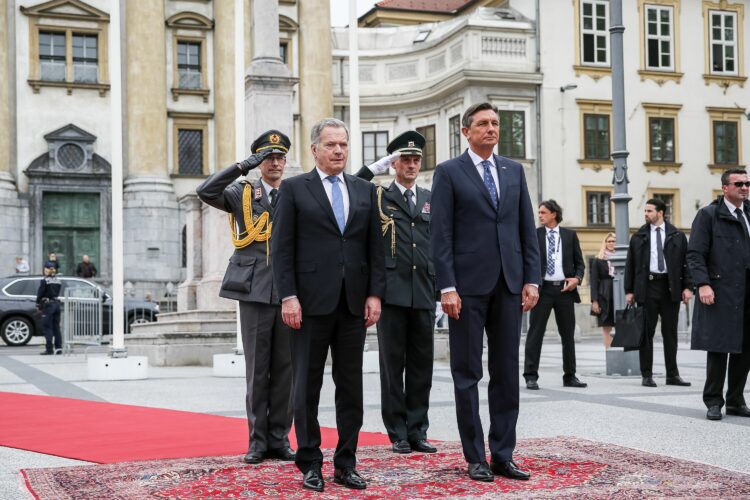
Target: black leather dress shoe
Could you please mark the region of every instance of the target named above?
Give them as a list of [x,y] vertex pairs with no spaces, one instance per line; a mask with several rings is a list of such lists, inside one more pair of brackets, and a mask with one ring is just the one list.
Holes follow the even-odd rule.
[[676,377],[667,377],[666,380],[666,385],[685,386],[691,386],[691,382],[688,382],[684,380],[679,376],[674,376]]
[[653,379],[652,377],[643,377],[642,380],[642,386],[649,387],[657,387],[657,385]]
[[420,440],[412,441],[410,444],[412,450],[417,452],[426,453],[434,453],[438,450],[433,446],[425,439]]
[[404,440],[398,440],[392,443],[392,450],[394,453],[405,454],[411,453],[412,449],[408,441]]
[[43,351],[38,354],[40,355],[54,355],[54,352],[52,351]]
[[722,418],[721,407],[718,405],[714,405],[709,407],[707,411],[706,418],[709,420],[721,420]]
[[271,458],[278,459],[284,461],[294,461],[296,456],[295,452],[289,447],[285,447],[283,448],[269,449],[266,453],[266,458]]
[[345,486],[346,488],[362,490],[362,489],[366,489],[367,485],[365,479],[360,476],[354,468],[340,469],[336,468],[334,472],[334,482],[341,485]]
[[583,388],[587,387],[587,383],[585,383],[581,382],[578,378],[574,376],[574,377],[567,379],[563,379],[563,386],[566,387]]
[[243,461],[248,464],[258,464],[262,463],[265,457],[265,453],[260,451],[250,451],[244,456]]
[[745,405],[736,406],[732,406],[726,405],[726,414],[729,415],[739,416],[746,417],[750,417],[750,409]]
[[531,474],[528,472],[518,468],[514,461],[501,462],[497,462],[493,460],[490,466],[492,473],[503,476],[510,479],[519,480],[528,480]]
[[490,482],[494,481],[494,476],[489,466],[486,461],[478,463],[468,463],[468,471],[469,477],[473,480],[486,482]]
[[529,390],[539,390],[539,386],[536,380],[527,380],[526,383],[526,388]]
[[311,468],[304,476],[302,485],[304,489],[307,489],[315,491],[320,492],[324,491],[324,481],[321,470],[320,468]]

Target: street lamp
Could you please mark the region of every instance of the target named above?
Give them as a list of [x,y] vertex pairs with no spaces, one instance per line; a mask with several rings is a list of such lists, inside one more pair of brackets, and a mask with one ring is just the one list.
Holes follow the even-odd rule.
[[560,87],[560,91],[561,93],[569,90],[573,90],[577,88],[578,87],[577,84],[567,84]]

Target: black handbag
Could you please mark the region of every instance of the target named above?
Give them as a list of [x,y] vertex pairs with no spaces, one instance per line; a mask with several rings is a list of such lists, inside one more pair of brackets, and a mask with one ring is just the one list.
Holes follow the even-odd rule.
[[627,349],[639,349],[645,329],[645,308],[632,305],[627,305],[625,309],[616,311],[615,334],[612,343],[612,347],[621,347]]

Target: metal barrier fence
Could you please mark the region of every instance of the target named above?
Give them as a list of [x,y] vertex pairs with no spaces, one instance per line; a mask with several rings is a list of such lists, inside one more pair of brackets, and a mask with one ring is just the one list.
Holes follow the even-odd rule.
[[100,346],[104,329],[104,316],[103,307],[104,297],[100,288],[88,287],[67,287],[64,294],[62,322],[63,352],[68,353],[72,352],[72,345]]

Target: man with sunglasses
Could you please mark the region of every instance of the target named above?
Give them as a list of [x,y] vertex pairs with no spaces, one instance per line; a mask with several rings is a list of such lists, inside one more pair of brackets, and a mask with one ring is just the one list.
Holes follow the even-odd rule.
[[[278,130],[269,130],[258,137],[251,146],[252,156],[210,176],[196,190],[201,200],[217,209],[228,212],[234,251],[225,274],[219,296],[239,301],[243,348],[246,368],[246,407],[250,438],[248,453],[244,457],[245,463],[258,464],[268,457],[291,462],[295,457],[288,438],[292,420],[291,395],[292,383],[290,329],[282,322],[280,301],[273,281],[270,248],[272,221],[286,162],[286,156],[291,145],[289,138]],[[260,179],[253,183],[246,179],[236,180],[256,167],[260,168]]]
[[[744,169],[731,169],[724,172],[721,177],[723,195],[706,207],[699,210],[693,222],[687,257],[689,269],[698,291],[693,317],[691,349],[707,351],[706,378],[703,394],[708,420],[722,420],[721,408],[726,403],[726,414],[746,417],[750,416],[743,394],[750,367],[750,203],[748,197],[750,182]],[[723,396],[724,378],[728,378],[726,401]]]

